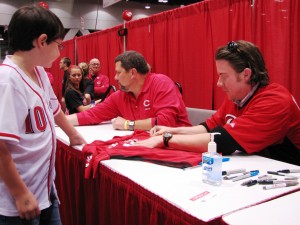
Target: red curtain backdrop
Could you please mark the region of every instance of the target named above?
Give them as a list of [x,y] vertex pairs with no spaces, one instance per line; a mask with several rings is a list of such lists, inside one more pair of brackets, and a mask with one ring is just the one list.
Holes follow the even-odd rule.
[[83,62],[83,61],[88,63],[93,58],[98,58],[101,62],[101,70],[100,68],[101,73],[109,76],[111,84],[116,85],[114,80],[115,70],[114,58],[122,52],[123,46],[120,38],[117,33],[119,26],[100,32],[94,33],[90,35],[83,36],[76,39],[77,53],[78,63]]
[[300,103],[300,84],[299,67],[298,65],[300,61],[300,38],[299,34],[300,28],[300,4],[298,0],[286,0],[282,1],[266,0],[255,0],[256,4],[254,5],[253,36],[254,42],[260,47],[266,60],[267,65],[271,82],[276,82],[281,84],[288,88],[294,96],[299,105]]
[[[141,52],[152,67],[153,72],[166,74],[174,80],[180,82],[183,87],[183,97],[187,107],[217,109],[226,96],[216,85],[218,77],[215,67],[214,54],[219,46],[227,44],[228,41],[244,39],[253,42],[259,46],[264,54],[272,82],[277,82],[282,84],[292,92],[298,102],[300,101],[300,82],[296,72],[296,67],[299,60],[299,4],[297,0],[276,1],[272,0],[255,0],[255,5],[251,6],[251,0],[208,0],[184,7],[165,12],[146,18],[125,23],[128,30],[126,50],[135,50]],[[101,72],[108,75],[112,84],[116,85],[114,78],[115,73],[114,60],[117,55],[123,52],[123,37],[118,36],[118,30],[124,26],[122,24],[116,27],[84,36],[75,39],[77,49],[75,57],[75,52],[67,52],[80,61],[88,62],[93,57],[99,58],[101,62]],[[56,90],[61,89],[56,86]]]

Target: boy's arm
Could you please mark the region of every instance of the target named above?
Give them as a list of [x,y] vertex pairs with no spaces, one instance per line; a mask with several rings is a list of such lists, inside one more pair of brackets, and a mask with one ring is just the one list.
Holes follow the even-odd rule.
[[70,142],[70,146],[77,145],[86,144],[86,142],[84,139],[71,124],[67,119],[65,115],[61,110],[55,117],[55,121],[58,126],[68,135]]
[[38,203],[34,195],[28,188],[24,182],[21,178],[17,170],[14,162],[11,156],[8,148],[6,144],[3,140],[0,140],[0,176],[3,180],[8,189],[15,200],[17,209],[20,217],[28,220],[35,218],[40,214],[40,210],[38,206]]

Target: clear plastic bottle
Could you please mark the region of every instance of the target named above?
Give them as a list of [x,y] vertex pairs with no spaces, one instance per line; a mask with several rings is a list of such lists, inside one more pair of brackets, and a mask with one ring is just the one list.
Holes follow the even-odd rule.
[[221,185],[222,181],[222,156],[216,152],[216,144],[214,141],[214,135],[219,134],[221,133],[211,133],[211,138],[209,143],[208,144],[208,152],[203,153],[202,156],[202,181],[205,183],[217,186]]

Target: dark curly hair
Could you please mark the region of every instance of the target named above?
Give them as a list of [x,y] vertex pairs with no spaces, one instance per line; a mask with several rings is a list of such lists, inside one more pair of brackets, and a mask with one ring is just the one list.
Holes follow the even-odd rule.
[[251,43],[243,40],[240,40],[236,42],[231,41],[227,45],[220,47],[217,51],[215,55],[215,60],[225,60],[229,62],[236,72],[240,73],[246,68],[250,68],[252,72],[250,79],[250,84],[253,86],[258,83],[260,83],[260,86],[265,86],[269,84],[269,77],[267,69],[265,66],[265,62],[261,52],[258,47]]

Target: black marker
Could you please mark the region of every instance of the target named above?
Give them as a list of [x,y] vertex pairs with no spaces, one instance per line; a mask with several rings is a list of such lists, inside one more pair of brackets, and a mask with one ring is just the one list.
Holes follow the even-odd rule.
[[277,172],[282,173],[300,173],[300,169],[286,169],[282,170],[278,170]]
[[290,182],[288,183],[284,183],[276,184],[265,186],[262,188],[265,190],[273,189],[278,188],[293,186],[300,184],[297,182]]
[[273,184],[288,183],[292,183],[290,182],[294,183],[295,181],[280,180],[258,180],[258,183],[261,184]]
[[250,180],[246,181],[241,184],[242,186],[246,186],[249,187],[254,185],[258,183],[258,181],[256,180]]

